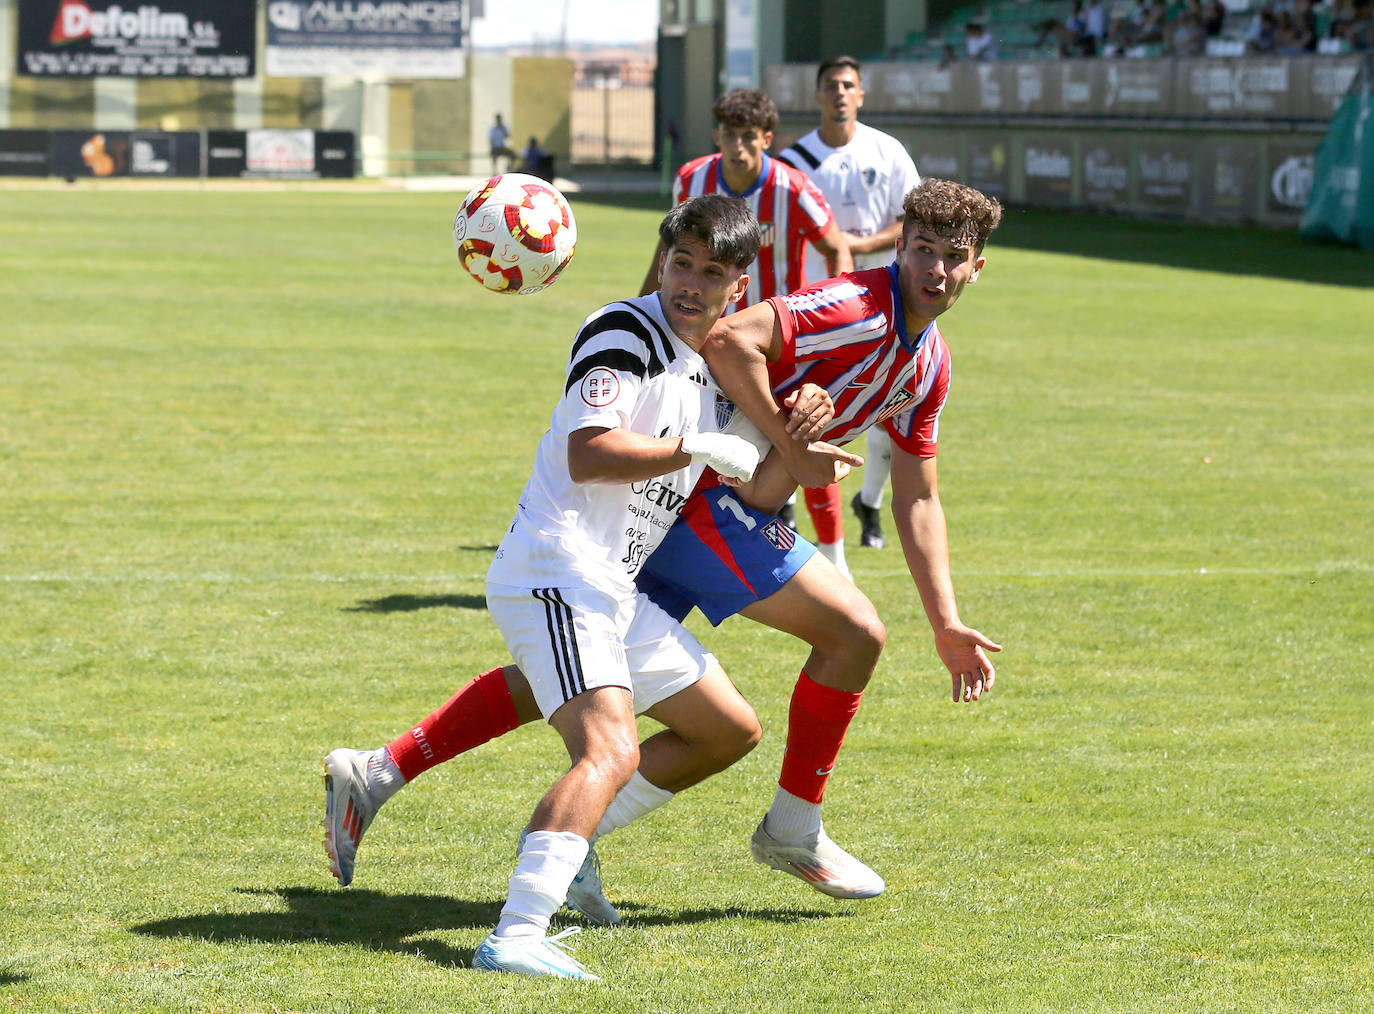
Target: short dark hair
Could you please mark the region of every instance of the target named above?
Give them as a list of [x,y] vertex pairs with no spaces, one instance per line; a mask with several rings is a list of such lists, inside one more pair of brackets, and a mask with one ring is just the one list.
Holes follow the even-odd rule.
[[818,89],[823,77],[828,71],[838,68],[852,68],[862,81],[862,69],[858,59],[848,55],[838,55],[825,60],[819,65],[816,75],[816,85]]
[[670,251],[679,245],[684,237],[691,236],[704,243],[710,251],[712,259],[745,269],[757,258],[761,243],[761,232],[757,221],[747,205],[742,199],[716,194],[708,194],[691,198],[673,208],[660,223],[659,236],[665,250]]
[[1000,223],[1003,209],[998,201],[971,187],[951,181],[927,177],[906,195],[903,202],[904,214],[902,232],[904,243],[913,225],[939,236],[970,247],[975,254],[980,254],[990,234]]
[[717,124],[736,128],[757,127],[766,132],[773,132],[779,119],[775,103],[766,93],[757,89],[736,89],[720,97],[713,106],[713,115]]

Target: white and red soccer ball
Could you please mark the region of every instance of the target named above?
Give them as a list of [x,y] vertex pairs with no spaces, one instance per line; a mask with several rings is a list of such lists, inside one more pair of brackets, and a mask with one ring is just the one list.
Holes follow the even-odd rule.
[[528,294],[542,290],[554,282],[573,257],[577,239],[576,224],[569,203],[554,186],[536,177],[515,172],[491,177],[470,192],[459,207],[453,223],[453,238],[459,261],[466,273],[489,290],[512,294]]

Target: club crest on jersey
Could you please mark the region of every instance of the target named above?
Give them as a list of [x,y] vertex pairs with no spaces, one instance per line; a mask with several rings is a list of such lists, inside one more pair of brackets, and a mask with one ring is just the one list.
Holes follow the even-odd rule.
[[760,223],[759,231],[760,233],[760,248],[772,246],[775,240],[776,234],[775,226],[773,222]]
[[879,423],[893,417],[909,402],[914,398],[913,393],[903,386],[894,392],[879,415],[875,418],[873,424]]
[[780,519],[776,519],[767,523],[762,530],[762,534],[773,547],[781,551],[790,551],[795,544],[796,534],[787,524]]
[[736,409],[734,403],[718,392],[715,397],[714,413],[717,431],[725,432],[735,415]]
[[619,394],[620,382],[614,372],[604,367],[596,367],[589,371],[583,379],[580,386],[580,393],[585,403],[592,407],[604,407],[614,402]]
[[869,167],[862,170],[861,175],[862,180],[865,187],[870,189],[874,187],[878,180],[878,173],[877,168]]

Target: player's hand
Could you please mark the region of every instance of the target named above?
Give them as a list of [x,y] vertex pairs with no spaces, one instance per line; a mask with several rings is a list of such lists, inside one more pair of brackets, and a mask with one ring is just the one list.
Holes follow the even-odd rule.
[[865,458],[825,441],[812,441],[804,448],[798,448],[788,461],[788,471],[799,484],[806,488],[822,488],[842,479],[855,467],[862,467]]
[[828,391],[814,384],[806,383],[786,397],[782,406],[790,411],[790,417],[786,429],[796,440],[818,440],[834,416],[834,403]]
[[935,638],[937,652],[950,672],[952,680],[952,699],[955,703],[976,701],[985,693],[990,692],[995,681],[995,670],[986,653],[1002,651],[1001,646],[978,631],[964,626],[952,626],[937,632]]

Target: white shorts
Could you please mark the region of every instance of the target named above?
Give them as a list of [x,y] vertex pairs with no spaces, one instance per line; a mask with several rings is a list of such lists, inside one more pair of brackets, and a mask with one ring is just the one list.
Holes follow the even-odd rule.
[[699,681],[716,660],[684,626],[638,591],[621,597],[584,586],[555,588],[522,588],[488,583],[486,593],[488,610],[531,688],[543,716],[547,719],[567,701],[588,690],[615,685],[630,690],[637,715]]

